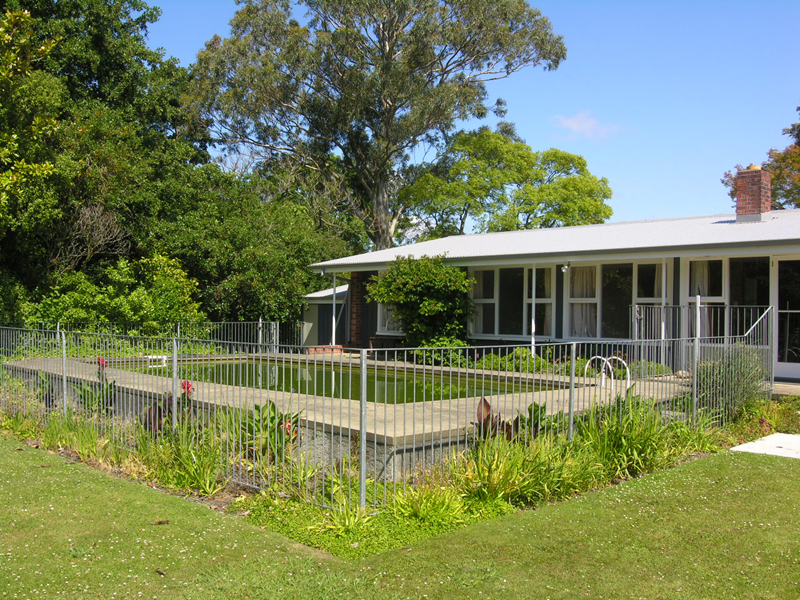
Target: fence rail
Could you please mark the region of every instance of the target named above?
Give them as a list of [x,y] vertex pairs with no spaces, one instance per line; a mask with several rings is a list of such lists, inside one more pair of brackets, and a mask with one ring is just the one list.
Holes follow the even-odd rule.
[[631,306],[631,337],[635,340],[690,337],[698,335],[703,338],[716,338],[723,340],[727,337],[743,336],[762,316],[768,313],[772,314],[771,308],[766,306],[733,306],[720,303],[701,303],[698,311],[697,303],[685,305],[648,305],[640,304]]
[[8,414],[27,410],[43,418],[83,419],[115,447],[136,453],[178,439],[210,455],[224,475],[245,486],[276,488],[320,504],[380,504],[399,487],[426,481],[452,453],[464,450],[484,435],[499,435],[529,439],[548,431],[572,437],[580,420],[591,410],[601,410],[631,395],[652,399],[665,419],[726,421],[746,398],[769,395],[772,383],[772,318],[764,314],[740,336],[712,337],[552,343],[529,346],[479,346],[448,348],[409,348],[313,353],[299,346],[173,337],[148,337],[72,331],[0,328],[0,409]]
[[184,338],[196,340],[224,342],[228,347],[233,348],[240,344],[262,347],[267,345],[272,352],[283,346],[293,347],[302,345],[303,322],[272,322],[259,319],[258,321],[226,322],[124,322],[60,322],[8,323],[0,325],[0,327],[29,329],[41,332],[55,332],[90,333],[134,337]]

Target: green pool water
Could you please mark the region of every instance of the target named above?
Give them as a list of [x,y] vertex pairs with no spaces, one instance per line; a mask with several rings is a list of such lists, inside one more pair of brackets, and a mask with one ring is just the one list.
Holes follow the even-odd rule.
[[[360,400],[361,390],[361,374],[359,368],[324,367],[319,365],[220,362],[209,364],[182,363],[177,367],[180,380],[221,384],[355,400]],[[482,396],[528,393],[544,388],[531,382],[461,373],[460,377],[454,376],[397,370],[367,369],[367,401],[390,404]],[[150,374],[169,377],[172,372],[171,366],[136,370]]]

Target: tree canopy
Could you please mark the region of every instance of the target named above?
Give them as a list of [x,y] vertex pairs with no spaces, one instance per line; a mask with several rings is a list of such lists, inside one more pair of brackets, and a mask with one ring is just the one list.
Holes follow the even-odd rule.
[[326,282],[306,268],[308,264],[338,257],[348,253],[347,243],[333,233],[317,228],[306,207],[288,200],[272,200],[264,202],[251,184],[214,169],[207,169],[208,184],[217,186],[224,194],[209,194],[199,198],[193,208],[173,221],[165,220],[158,227],[156,248],[161,252],[177,258],[200,283],[199,298],[211,318],[222,321],[257,320],[260,316],[271,321],[299,320],[304,294],[323,287]]
[[[793,139],[793,143],[781,151],[772,149],[768,154],[768,159],[763,165],[772,175],[773,196],[785,208],[791,207],[800,208],[800,121],[784,129],[783,133]],[[800,106],[796,109],[800,115]]]
[[[390,3],[358,0],[245,0],[232,22],[231,38],[210,40],[194,65],[197,82],[193,95],[205,115],[213,120],[220,140],[231,152],[256,150],[264,161],[281,155],[295,157],[303,166],[332,178],[346,193],[350,208],[365,225],[367,235],[378,249],[389,247],[406,206],[397,198],[414,151],[438,141],[461,120],[503,112],[502,101],[491,107],[485,84],[532,65],[555,70],[567,53],[561,37],[553,33],[549,20],[522,0],[454,0],[399,0]],[[302,23],[294,16],[305,10],[307,19]]]
[[28,43],[34,48],[43,47],[49,50],[31,65],[29,74],[14,88],[14,102],[3,104],[7,122],[20,129],[48,122],[59,124],[40,135],[25,136],[18,150],[19,160],[48,167],[42,176],[28,180],[4,207],[4,228],[0,229],[0,266],[31,288],[53,285],[66,271],[89,268],[99,261],[114,261],[121,257],[137,260],[149,254],[154,222],[179,212],[191,204],[195,185],[194,166],[209,160],[204,148],[206,132],[180,102],[189,80],[188,71],[145,45],[146,26],[159,15],[140,0],[7,0],[2,7],[29,10],[32,19]]
[[596,177],[589,172],[585,158],[556,149],[536,152],[519,139],[508,124],[503,124],[496,132],[485,127],[473,132],[462,132],[454,136],[438,160],[403,193],[413,216],[411,225],[422,238],[465,233],[467,225],[472,222],[479,231],[498,231],[599,223],[609,218],[613,212],[605,202],[612,197],[607,179]]
[[37,77],[33,72],[34,63],[45,59],[53,47],[54,39],[37,44],[33,39],[33,18],[25,11],[7,12],[0,16],[0,232],[4,231],[12,220],[12,208],[27,184],[52,172],[52,164],[46,160],[40,160],[26,155],[25,148],[51,133],[55,126],[54,120],[41,111],[26,110],[25,104],[31,85],[35,86]]
[[253,178],[224,172],[209,160],[207,124],[182,101],[191,77],[176,61],[146,47],[147,27],[160,13],[139,0],[0,0],[3,7],[30,10],[10,13],[2,19],[0,97],[0,320],[193,320],[210,317],[227,320],[255,319],[299,319],[304,295],[324,285],[305,265],[360,249],[360,230],[336,214],[336,191],[316,184],[313,202],[287,179],[285,167],[272,162]]

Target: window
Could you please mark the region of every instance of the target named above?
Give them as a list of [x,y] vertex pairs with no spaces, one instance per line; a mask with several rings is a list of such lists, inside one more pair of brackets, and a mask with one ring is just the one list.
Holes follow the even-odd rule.
[[525,288],[524,277],[524,268],[505,268],[499,270],[499,334],[504,335],[521,335],[523,331],[523,322],[525,315],[525,301],[524,292]]
[[602,265],[601,314],[601,333],[603,338],[628,338],[630,334],[630,306],[632,301],[633,283],[633,264],[628,264]]
[[[536,337],[552,337],[553,319],[553,289],[552,280],[553,268],[547,267],[544,268],[528,269],[528,278],[526,299],[527,307],[527,314],[525,330],[525,335],[531,335],[531,322],[530,315],[531,305],[535,306],[534,323]],[[533,296],[534,279],[535,281],[535,304]]]
[[494,270],[474,271],[472,274],[476,281],[473,291],[473,298],[475,306],[475,312],[473,320],[473,333],[478,334],[495,334],[495,299],[494,290],[495,274]]
[[597,316],[598,312],[596,275],[597,269],[594,265],[583,267],[573,267],[568,270],[569,278],[569,337],[597,337]]
[[401,324],[395,315],[394,306],[378,304],[378,333],[389,334],[402,334]]
[[769,282],[770,262],[768,257],[747,258],[731,258],[729,262],[730,282],[730,304],[736,306],[769,306]]
[[689,296],[693,297],[698,294],[702,297],[710,297],[721,298],[723,294],[723,273],[722,260],[703,260],[690,262],[690,274]]
[[728,332],[732,335],[742,335],[748,331],[762,313],[761,309],[752,308],[769,305],[770,276],[770,259],[766,257],[749,257],[745,258],[730,258],[729,263],[729,306],[738,308],[728,308]]
[[637,300],[650,301],[656,300],[660,301],[662,296],[662,264],[639,264],[637,267]]
[[[700,336],[708,338],[718,337],[724,335],[726,314],[725,299],[723,295],[723,260],[705,260],[691,261],[689,265],[689,282],[688,299],[691,304],[698,294],[702,299]],[[695,335],[696,327],[694,311],[689,311],[689,335]]]
[[531,327],[531,307],[535,304],[536,336],[552,336],[552,330],[554,294],[553,289],[553,268],[536,268],[535,298],[532,298],[534,270],[521,267],[509,267],[494,269],[484,269],[470,272],[476,283],[473,290],[475,313],[472,324],[472,334],[509,337],[529,336]]

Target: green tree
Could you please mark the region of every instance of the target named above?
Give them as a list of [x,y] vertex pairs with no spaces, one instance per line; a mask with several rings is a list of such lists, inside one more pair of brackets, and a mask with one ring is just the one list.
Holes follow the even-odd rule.
[[586,159],[557,149],[551,149],[535,153],[535,164],[522,183],[513,187],[500,197],[487,221],[487,230],[492,231],[506,231],[524,229],[578,225],[602,223],[612,216],[612,208],[605,203],[611,198],[612,193],[606,178],[598,178],[588,171]]
[[145,323],[198,322],[206,319],[195,298],[198,287],[197,282],[189,278],[177,260],[157,255],[132,263],[123,258],[104,269],[94,281],[84,272],[71,272],[64,275],[58,285],[44,297],[37,307],[34,319],[47,322],[122,322]]
[[789,145],[783,151],[771,150],[768,154],[768,159],[762,166],[771,173],[773,198],[784,208],[800,208],[800,142]]
[[[233,152],[257,150],[265,161],[280,155],[292,155],[306,168],[331,176],[348,195],[348,207],[365,225],[367,235],[378,249],[389,247],[406,206],[396,198],[412,153],[437,141],[460,120],[486,116],[490,110],[485,84],[535,64],[554,70],[567,53],[561,37],[554,34],[548,20],[522,0],[481,1],[401,0],[389,2],[354,0],[245,0],[232,22],[232,36],[225,41],[215,36],[197,58],[195,98],[205,115],[213,119],[221,141]],[[308,20],[301,24],[294,16],[305,7]],[[494,112],[503,113],[503,103],[498,101]],[[331,162],[342,166],[331,170]]]
[[16,122],[30,122],[42,115],[60,124],[45,137],[26,136],[18,154],[29,163],[50,165],[45,177],[28,178],[6,206],[6,229],[0,232],[0,266],[31,289],[51,285],[67,272],[84,270],[94,274],[93,266],[126,257],[133,261],[153,253],[153,233],[158,222],[189,211],[197,195],[210,192],[201,188],[206,180],[194,171],[209,158],[204,148],[207,135],[203,122],[182,105],[181,97],[189,82],[188,71],[145,44],[147,25],[156,19],[159,11],[138,0],[6,0],[2,6],[28,9],[35,20],[30,31],[30,44],[35,48],[51,39],[60,39],[48,54],[36,62],[24,85],[19,86],[13,106]]
[[430,257],[424,256],[418,259],[400,257],[390,265],[387,271],[367,284],[369,300],[392,306],[406,336],[406,344],[413,347],[436,345],[444,339],[465,339],[467,332],[467,322],[472,313],[471,289],[475,282],[463,270],[447,265],[442,257]]
[[454,136],[436,163],[402,192],[414,215],[416,229],[424,237],[437,237],[464,233],[471,220],[479,230],[498,231],[599,223],[610,217],[613,211],[605,202],[611,198],[611,190],[606,179],[591,174],[583,157],[555,149],[536,152],[519,139],[508,124],[504,124],[495,132],[485,127],[473,132],[462,132]]
[[306,208],[288,200],[263,201],[249,184],[210,166],[205,169],[209,187],[218,186],[226,193],[217,195],[209,194],[198,199],[195,208],[172,221],[161,221],[156,237],[158,250],[177,258],[200,283],[200,299],[213,320],[255,320],[261,317],[270,320],[286,321],[300,318],[304,295],[324,286],[326,282],[306,268],[309,264],[346,255],[350,250],[343,240],[316,227]]
[[[768,152],[768,160],[763,165],[772,175],[773,198],[784,208],[800,208],[800,121],[783,130],[784,135],[791,137],[794,142],[781,151],[773,149]],[[800,115],[800,106],[796,109]]]
[[[784,129],[783,134],[788,136],[794,141],[783,150],[771,149],[768,153],[768,159],[762,163],[762,168],[770,172],[772,179],[772,192],[773,208],[800,208],[800,121]],[[729,196],[736,201],[736,173],[745,167],[738,164],[733,169],[725,172],[721,180],[724,186],[728,188]],[[800,106],[796,109],[800,114]]]
[[24,110],[25,98],[33,80],[39,79],[32,73],[34,64],[46,58],[53,46],[55,40],[47,40],[38,45],[33,39],[33,20],[27,12],[21,11],[13,12],[7,11],[0,19],[0,233],[7,228],[11,219],[11,204],[15,202],[26,185],[49,174],[53,168],[51,162],[31,160],[24,152],[25,147],[51,133],[55,126],[54,120],[42,111]]

